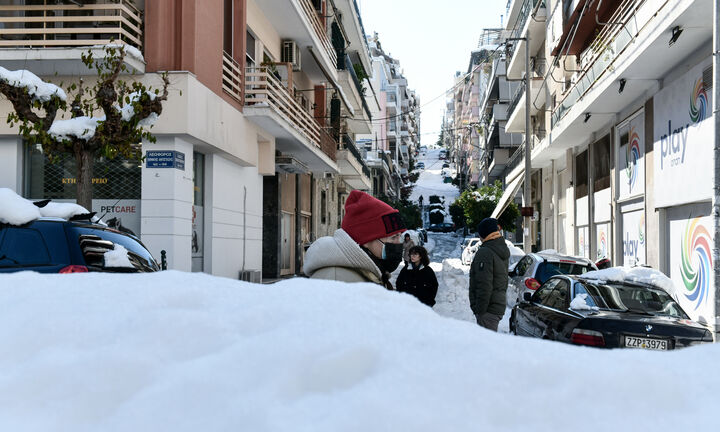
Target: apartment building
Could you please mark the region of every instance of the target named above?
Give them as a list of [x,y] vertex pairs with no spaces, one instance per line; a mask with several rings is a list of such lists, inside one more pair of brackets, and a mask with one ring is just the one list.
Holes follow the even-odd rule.
[[[165,249],[170,268],[258,281],[301,272],[303,251],[318,236],[330,234],[341,225],[343,200],[352,189],[371,190],[370,172],[355,144],[355,134],[370,132],[371,113],[366,100],[375,96],[363,88],[357,74],[373,70],[355,0],[188,0],[52,2],[41,0],[11,0],[0,5],[0,60],[7,69],[27,69],[50,81],[69,83],[93,79],[79,59],[84,50],[113,41],[136,47],[143,58],[127,56],[128,80],[136,79],[155,86],[160,85],[159,71],[170,71],[170,96],[153,130],[157,143],[142,142],[143,152],[169,152],[176,161],[167,169],[145,162],[119,160],[95,162],[96,184],[93,210],[122,221],[122,225],[135,231],[156,257]],[[74,199],[74,165],[71,160],[51,165],[40,149],[25,149],[16,129],[4,123],[0,127],[0,185],[13,188],[29,198]],[[2,100],[0,110],[6,114],[12,107]],[[101,48],[91,48],[100,56]]]
[[[682,291],[678,300],[693,319],[716,325],[715,294],[710,253],[714,220],[711,215],[714,128],[712,114],[712,2],[685,0],[672,1],[630,0],[603,2],[596,0],[511,0],[508,4],[508,30],[525,41],[509,40],[507,77],[513,79],[525,77],[524,45],[529,39],[531,102],[531,135],[517,155],[528,145],[532,160],[532,205],[535,211],[532,229],[535,248],[548,248],[593,259],[609,257],[615,265],[648,265],[666,273]],[[524,90],[508,120],[506,130],[520,133],[524,128]],[[519,164],[506,173],[507,185],[525,176],[523,164]]]
[[368,134],[359,136],[364,145],[366,158],[373,175],[373,194],[377,196],[383,195],[396,199],[401,197],[403,189],[408,180],[410,168],[410,160],[419,144],[420,131],[419,98],[413,90],[409,88],[407,80],[402,74],[399,61],[386,54],[382,47],[379,37],[376,33],[367,38],[373,65],[373,74],[368,83],[376,92],[375,119],[372,123],[372,131]]

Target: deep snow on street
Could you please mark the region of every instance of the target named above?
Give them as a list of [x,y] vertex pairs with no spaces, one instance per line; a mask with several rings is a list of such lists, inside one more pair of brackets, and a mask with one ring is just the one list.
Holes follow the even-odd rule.
[[101,274],[47,275],[28,272],[0,275],[0,341],[0,431],[126,431],[130,430],[215,431],[447,431],[476,430],[499,431],[714,430],[720,372],[716,366],[720,345],[705,345],[668,353],[640,350],[603,350],[494,333],[467,322],[441,317],[411,296],[370,284],[353,284],[297,278],[272,285],[257,285],[203,274],[170,271],[151,274]]

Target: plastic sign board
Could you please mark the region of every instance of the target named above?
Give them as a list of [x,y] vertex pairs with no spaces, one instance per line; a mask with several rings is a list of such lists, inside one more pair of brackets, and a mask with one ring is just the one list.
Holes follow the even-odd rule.
[[618,150],[619,176],[619,180],[618,184],[620,199],[624,199],[645,194],[645,148],[644,113],[634,117],[626,124],[620,128],[621,145]]
[[713,323],[715,299],[715,289],[713,273],[712,251],[713,239],[712,235],[713,225],[711,216],[674,220],[669,222],[670,258],[669,276],[672,280],[678,293],[678,302],[694,321]]
[[646,259],[645,250],[646,252],[645,229],[645,214],[644,210],[622,213],[622,236],[623,258],[623,266],[630,267],[639,264],[645,264]]
[[654,199],[656,207],[669,207],[712,199],[713,171],[713,156],[714,126],[712,116],[712,90],[707,88],[710,83],[703,83],[703,72],[711,63],[711,59],[707,59],[687,72],[659,92],[653,97],[654,111]]
[[175,168],[184,171],[185,167],[185,154],[181,152],[172,150],[164,150],[160,151],[147,151],[145,160],[146,168]]

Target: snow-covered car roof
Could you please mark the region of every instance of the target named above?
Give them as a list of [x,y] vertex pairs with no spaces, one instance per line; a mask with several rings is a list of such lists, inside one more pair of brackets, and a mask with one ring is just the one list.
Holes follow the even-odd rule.
[[538,257],[539,260],[544,260],[552,262],[571,261],[575,263],[590,264],[595,265],[592,261],[586,258],[560,254],[556,251],[552,250],[545,250],[538,252],[528,254]]
[[75,216],[86,214],[91,214],[88,210],[78,204],[70,203],[63,203],[51,202],[47,200],[36,203],[20,196],[14,191],[8,188],[0,188],[0,224],[19,225],[23,225],[33,221],[44,217],[59,218],[64,220],[68,220]]
[[577,276],[577,279],[603,284],[611,282],[648,285],[662,289],[672,296],[677,301],[678,299],[677,290],[671,279],[661,272],[655,269],[647,267],[614,267],[606,269],[593,271]]

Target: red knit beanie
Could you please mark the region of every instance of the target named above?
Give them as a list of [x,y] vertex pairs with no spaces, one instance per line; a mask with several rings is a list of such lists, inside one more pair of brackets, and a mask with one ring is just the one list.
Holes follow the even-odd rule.
[[345,206],[345,215],[342,222],[342,229],[347,232],[354,241],[360,245],[362,245],[373,240],[390,236],[405,231],[405,227],[398,211],[387,204],[361,191],[353,190],[346,201]]

